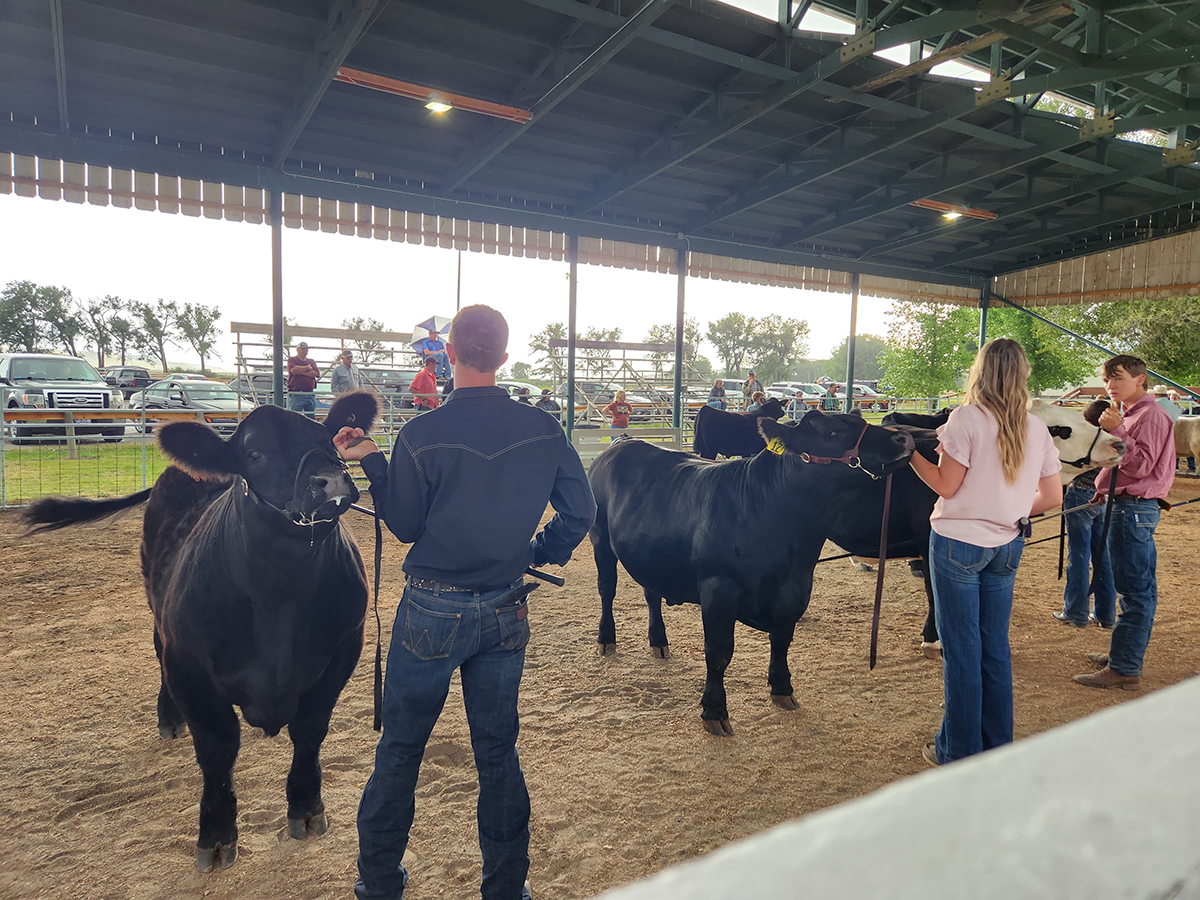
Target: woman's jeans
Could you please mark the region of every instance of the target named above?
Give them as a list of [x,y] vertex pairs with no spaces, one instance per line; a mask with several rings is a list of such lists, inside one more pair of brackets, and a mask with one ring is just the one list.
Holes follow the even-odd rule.
[[529,629],[526,604],[505,602],[508,587],[481,593],[426,591],[407,585],[403,594],[388,655],[383,712],[383,733],[377,746],[374,770],[365,788],[358,814],[359,851],[355,897],[401,900],[408,875],[401,863],[414,817],[416,783],[426,744],[446,700],[452,672],[458,668],[480,786],[477,813],[482,863],[482,900],[519,900],[530,864],[528,858],[530,802],[515,746],[519,729],[518,696]]
[[1114,504],[1108,540],[1115,586],[1120,595],[1121,612],[1114,627],[1110,646],[1108,667],[1119,675],[1141,676],[1143,657],[1150,638],[1157,604],[1155,531],[1160,517],[1160,509],[1155,500],[1123,499],[1119,494]]
[[[1094,594],[1094,616],[1104,627],[1112,627],[1116,617],[1116,592],[1107,544],[1103,541],[1104,504],[1096,504],[1065,516],[1068,555],[1063,603],[1063,614],[1077,624],[1087,625],[1089,612],[1089,586]],[[1063,509],[1070,509],[1088,504],[1095,491],[1069,485],[1064,492]],[[1094,575],[1089,576],[1089,564]]]
[[931,575],[935,605],[935,619],[943,650],[945,707],[942,725],[935,739],[938,761],[943,764],[1011,742],[1013,731],[1013,701],[1011,659],[1008,632],[1015,576],[1025,544],[1021,536],[1000,547],[984,548],[932,533],[930,540]]

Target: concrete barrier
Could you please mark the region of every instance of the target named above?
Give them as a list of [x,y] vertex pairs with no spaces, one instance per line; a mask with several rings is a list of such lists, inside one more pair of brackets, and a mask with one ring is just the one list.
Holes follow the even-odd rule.
[[601,896],[606,900],[776,900],[803,898],[904,898],[970,900],[1145,898],[1200,898],[1200,678],[1195,678],[1009,746],[904,780],[862,798],[805,817]]

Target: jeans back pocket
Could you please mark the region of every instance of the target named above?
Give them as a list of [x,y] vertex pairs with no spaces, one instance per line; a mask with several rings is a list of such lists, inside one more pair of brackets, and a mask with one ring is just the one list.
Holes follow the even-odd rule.
[[425,660],[449,657],[461,619],[461,614],[434,611],[421,606],[414,602],[410,595],[404,598],[405,611],[404,647],[418,657]]
[[530,637],[530,628],[528,618],[528,602],[522,602],[518,604],[508,604],[495,608],[500,630],[500,646],[507,650],[521,650],[528,644]]

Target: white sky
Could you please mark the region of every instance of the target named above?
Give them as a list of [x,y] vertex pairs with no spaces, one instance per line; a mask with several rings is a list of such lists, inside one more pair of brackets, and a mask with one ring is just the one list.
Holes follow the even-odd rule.
[[[270,229],[266,226],[0,195],[0,284],[24,279],[66,287],[82,300],[109,294],[146,302],[158,298],[220,307],[222,332],[228,334],[228,321],[270,322],[271,314]],[[301,325],[338,328],[344,318],[356,316],[381,320],[391,329],[405,331],[431,315],[454,315],[458,251],[284,228],[284,313]],[[510,361],[534,361],[528,349],[530,337],[550,322],[567,320],[567,264],[468,252],[462,254],[462,304],[483,302],[500,309],[510,324]],[[732,310],[757,318],[773,313],[809,322],[810,358],[827,358],[849,331],[849,296],[689,278],[685,310],[705,327]],[[580,265],[579,274],[578,328],[621,328],[623,340],[642,341],[652,325],[675,321],[675,276]],[[891,301],[862,297],[859,304],[857,333],[885,336]],[[809,10],[801,28],[850,34],[853,25]],[[731,4],[774,20],[777,0],[739,0]],[[219,368],[233,368],[232,338],[218,342]],[[199,363],[188,348],[167,352],[172,364]],[[984,77],[953,66],[934,69],[939,73]],[[719,367],[716,350],[706,342],[700,351]],[[907,63],[906,46],[886,54]]]

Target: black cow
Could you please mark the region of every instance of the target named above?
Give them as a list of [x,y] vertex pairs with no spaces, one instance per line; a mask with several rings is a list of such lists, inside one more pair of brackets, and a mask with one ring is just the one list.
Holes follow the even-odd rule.
[[946,423],[952,410],[951,408],[944,408],[933,414],[894,412],[884,416],[881,425],[886,426],[905,425],[925,429],[935,430]]
[[359,496],[330,439],[345,424],[369,429],[380,412],[376,395],[357,391],[338,397],[323,425],[272,405],[253,409],[226,441],[200,422],[175,422],[158,429],[159,446],[174,462],[150,489],[118,500],[98,501],[51,498],[32,505],[26,519],[38,532],[96,519],[147,501],[141,551],[142,571],[154,620],[154,642],[163,677],[158,700],[158,733],[168,740],[190,728],[203,781],[196,863],[201,871],[232,865],[237,853],[236,799],[232,779],[241,736],[236,706],[247,722],[273,737],[286,725],[295,749],[286,787],[290,836],[297,839],[326,832],[319,754],[336,700],[355,667],[361,651],[368,590],[364,566],[356,544],[340,517]]
[[767,445],[758,430],[757,423],[760,418],[779,419],[784,415],[783,401],[771,397],[752,412],[729,412],[706,406],[698,410],[694,424],[694,439],[693,450],[696,455],[712,461],[719,454],[728,458],[754,456]]
[[699,603],[704,627],[707,676],[702,699],[702,722],[710,735],[731,735],[723,677],[732,655],[735,620],[770,634],[771,654],[768,676],[772,701],[782,709],[797,709],[786,657],[796,623],[808,607],[813,583],[813,570],[828,532],[827,508],[858,472],[851,465],[876,473],[907,460],[913,447],[909,436],[865,424],[860,417],[809,412],[798,423],[784,424],[762,417],[757,424],[771,451],[747,459],[713,462],[632,439],[615,443],[594,461],[588,474],[599,509],[591,532],[602,607],[598,639],[603,654],[616,648],[612,604],[616,589],[618,560],[643,588],[650,615],[649,642],[657,656],[669,655],[660,604]]

